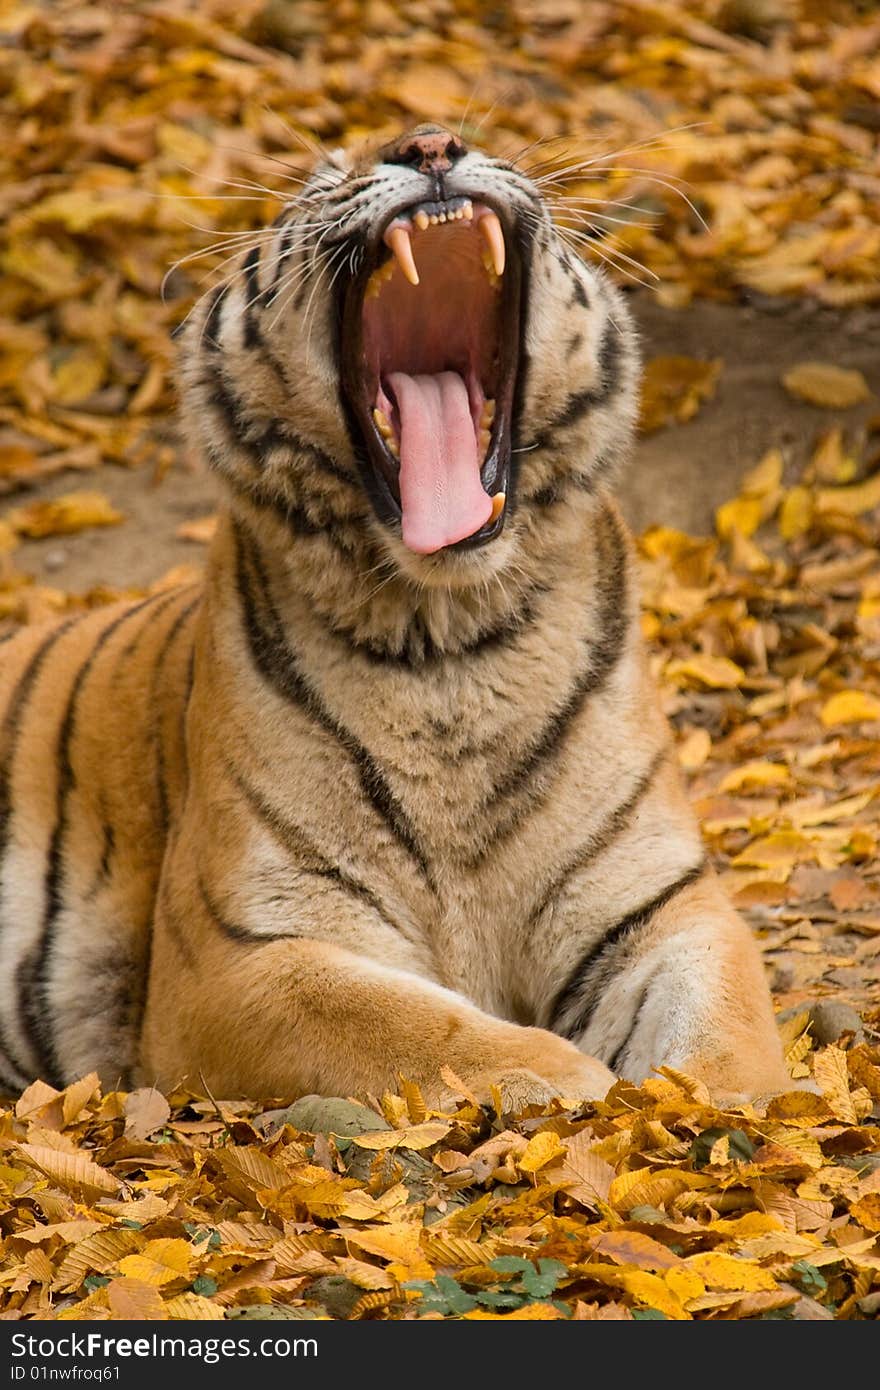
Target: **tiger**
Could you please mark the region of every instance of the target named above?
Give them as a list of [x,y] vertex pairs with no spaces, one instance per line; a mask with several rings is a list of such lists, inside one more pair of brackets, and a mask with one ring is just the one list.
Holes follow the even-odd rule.
[[375,1097],[405,1076],[436,1104],[453,1082],[512,1109],[561,1097],[579,1104],[603,1097],[619,1077],[637,1084],[663,1065],[701,1081],[715,1098],[749,1098],[789,1084],[758,945],[709,864],[642,642],[635,547],[612,494],[620,466],[632,451],[640,371],[637,337],[624,293],[562,238],[538,185],[516,160],[487,154],[439,125],[425,124],[353,154],[322,157],[275,220],[193,310],[180,338],[181,417],[186,436],[221,483],[223,500],[203,579],[18,632],[4,643],[0,712],[0,1075],[11,1091],[38,1077],[58,1088],[93,1070],[107,1083],[271,1098],[315,1093]]

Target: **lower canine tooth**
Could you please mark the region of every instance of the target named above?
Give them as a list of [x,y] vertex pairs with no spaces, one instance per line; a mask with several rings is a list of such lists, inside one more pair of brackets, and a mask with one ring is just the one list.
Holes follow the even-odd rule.
[[382,436],[387,439],[392,435],[393,431],[391,423],[382,410],[377,407],[372,411],[373,419],[377,429]]
[[497,520],[504,508],[506,501],[506,493],[500,492],[492,496],[492,510],[490,520],[490,524]]

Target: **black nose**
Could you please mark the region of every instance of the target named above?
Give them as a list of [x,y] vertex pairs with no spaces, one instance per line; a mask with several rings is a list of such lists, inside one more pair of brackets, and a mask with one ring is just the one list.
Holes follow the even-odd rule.
[[448,172],[454,163],[468,152],[462,140],[442,127],[434,125],[422,125],[409,132],[383,150],[383,162],[409,165],[426,174],[440,174]]

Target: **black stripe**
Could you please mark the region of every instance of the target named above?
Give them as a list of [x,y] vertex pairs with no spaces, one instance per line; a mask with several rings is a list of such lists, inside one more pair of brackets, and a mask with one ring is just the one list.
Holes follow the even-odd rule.
[[419,672],[441,663],[447,663],[482,655],[510,644],[535,623],[539,615],[536,599],[548,592],[546,584],[536,583],[529,590],[518,609],[476,633],[472,638],[458,646],[447,649],[437,646],[421,615],[417,613],[409,622],[399,644],[394,647],[375,638],[361,638],[350,628],[327,620],[328,629],[354,652],[373,664],[396,667]]
[[407,936],[374,892],[323,855],[300,826],[286,819],[231,763],[227,763],[227,770],[255,813],[280,845],[287,851],[297,856],[304,856],[311,860],[311,864],[295,863],[298,871],[328,880],[364,902],[388,925]]
[[159,811],[159,825],[162,836],[166,836],[170,821],[165,762],[165,748],[161,733],[159,715],[159,684],[167,657],[174,642],[183,626],[200,604],[202,597],[200,593],[183,607],[169,627],[154,658],[154,663],[151,677],[149,745],[154,752],[157,784],[157,799]]
[[637,1029],[653,982],[649,980],[642,990],[629,1028],[622,1041],[616,1049],[608,1064],[610,1070],[616,1074],[619,1072],[620,1066]]
[[203,907],[210,918],[213,926],[229,939],[241,943],[253,945],[266,944],[279,941],[295,940],[301,938],[302,933],[296,932],[272,933],[254,932],[230,921],[212,898],[207,889],[201,876],[199,874],[198,885]]
[[63,1074],[58,1057],[48,990],[57,918],[63,907],[64,843],[68,827],[68,801],[76,781],[71,758],[71,751],[79,697],[97,656],[112,635],[154,600],[146,599],[117,615],[99,634],[78,671],[69,694],[60,730],[57,753],[58,779],[55,822],[49,845],[45,883],[45,907],[42,927],[36,947],[20,964],[17,974],[20,1010],[30,1040],[38,1057],[46,1079],[52,1084],[63,1086]]
[[149,631],[153,624],[161,615],[177,595],[174,591],[168,592],[159,591],[144,601],[148,604],[152,603],[156,605],[153,611],[139,627],[136,633],[125,645],[120,652],[116,662],[116,670],[133,654],[140,643],[145,633]]
[[[597,693],[602,687],[621,656],[629,629],[627,548],[622,526],[609,507],[600,516],[606,533],[597,537],[600,612],[596,623],[600,636],[587,644],[587,660],[563,703],[548,721],[523,758],[509,766],[484,803],[485,809],[514,797],[533,782],[545,764],[557,752],[590,695]],[[498,837],[497,833],[485,845],[480,857],[484,856]],[[508,824],[501,833],[507,833],[512,826]]]
[[612,811],[598,831],[576,851],[563,868],[552,880],[532,914],[531,921],[534,925],[546,909],[558,899],[569,879],[607,850],[619,834],[628,827],[634,813],[650,788],[659,769],[666,760],[670,748],[664,744],[655,754],[642,776],[638,778],[630,795]]
[[296,222],[290,222],[281,234],[277,244],[278,248],[276,262],[270,294],[267,299],[267,303],[273,303],[279,291],[281,279],[285,272],[287,259],[291,250],[291,244],[296,228]]
[[[2,745],[2,763],[0,767],[0,881],[2,881],[2,867],[9,845],[12,819],[11,784],[20,718],[49,652],[59,640],[73,625],[74,619],[68,619],[50,632],[32,654],[9,699],[0,734]],[[29,1076],[29,1069],[19,1060],[0,1026],[0,1052],[4,1053],[13,1068],[23,1077]]]
[[[588,1026],[607,972],[602,968],[611,962],[611,957],[645,926],[677,895],[700,878],[706,870],[706,860],[703,859],[650,900],[629,913],[601,935],[578,964],[557,996],[550,1012],[548,1028],[572,1040],[582,1036]],[[563,1017],[576,1005],[576,1010],[572,1018],[560,1028]]]
[[[174,908],[168,886],[167,874],[163,874],[160,884],[156,913],[157,918],[161,917],[164,928],[178,952],[190,968],[196,968],[197,959],[189,938],[192,924],[188,921],[184,924]],[[148,982],[153,951],[153,936],[155,929],[155,924],[149,938],[148,957],[144,976]]]
[[260,417],[249,419],[245,416],[246,404],[229,385],[223,374],[221,362],[217,360],[213,365],[211,379],[203,383],[208,396],[208,402],[220,414],[225,428],[246,455],[249,465],[258,473],[262,472],[266,463],[265,452],[277,450],[289,456],[292,451],[301,456],[299,461],[311,464],[351,489],[356,485],[353,475],[339,465],[322,449],[301,437],[288,422]]
[[[393,793],[379,767],[367,750],[348,729],[339,723],[324,706],[299,668],[292,650],[287,643],[280,618],[271,601],[269,583],[253,538],[246,538],[241,522],[234,522],[237,552],[237,580],[245,628],[252,656],[259,672],[282,697],[295,704],[338,741],[355,766],[364,795],[393,836],[418,866],[427,881],[431,882],[427,861],[405,813]],[[258,598],[247,572],[248,564],[253,571],[260,593]]]
[[262,340],[257,320],[257,311],[263,299],[259,286],[260,245],[255,245],[249,252],[242,266],[245,280],[245,301],[243,319],[243,336],[245,348],[260,347]]
[[221,316],[223,303],[228,286],[222,285],[213,292],[203,326],[202,338],[210,348],[220,348],[220,343]]
[[570,395],[564,407],[549,423],[530,444],[529,448],[545,448],[554,443],[555,436],[581,419],[590,410],[604,405],[616,392],[620,383],[621,355],[620,335],[608,325],[599,351],[597,364],[599,380],[595,386]]

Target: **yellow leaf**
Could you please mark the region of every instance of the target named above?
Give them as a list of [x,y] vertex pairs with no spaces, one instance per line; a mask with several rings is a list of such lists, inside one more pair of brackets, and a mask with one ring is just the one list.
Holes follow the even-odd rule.
[[425,1258],[420,1239],[422,1227],[414,1223],[400,1221],[374,1230],[346,1233],[348,1243],[391,1263],[390,1270],[400,1283],[410,1279],[433,1279],[435,1269]]
[[598,1201],[606,1201],[614,1175],[614,1169],[590,1149],[596,1142],[595,1135],[587,1128],[565,1140],[565,1151],[561,1163],[547,1175],[567,1193],[582,1205],[595,1209]]
[[779,518],[779,530],[783,539],[789,541],[806,533],[812,524],[814,511],[814,503],[812,493],[804,486],[795,486],[786,493],[783,500]]
[[649,1272],[618,1267],[611,1265],[589,1264],[583,1267],[586,1274],[592,1280],[623,1289],[642,1305],[653,1307],[673,1320],[689,1320],[690,1316],[677,1295],[664,1278]]
[[844,451],[842,431],[838,426],[824,433],[814,453],[812,462],[815,473],[820,482],[834,485],[849,484],[855,475],[856,469],[856,460]]
[[9,525],[19,533],[34,538],[73,533],[92,526],[106,526],[118,524],[124,520],[123,515],[114,509],[105,495],[97,492],[73,492],[47,501],[37,502],[9,512],[6,518]]
[[643,375],[639,424],[643,432],[651,432],[673,421],[684,423],[695,415],[703,401],[713,396],[723,364],[722,360],[703,361],[682,355],[657,356],[647,363]]
[[813,361],[797,364],[783,375],[783,383],[790,394],[811,404],[830,409],[848,408],[867,399],[871,395],[866,381],[861,371],[844,369],[832,364]]
[[98,390],[103,383],[106,367],[105,357],[92,346],[82,346],[75,349],[57,368],[54,373],[52,393],[55,401],[64,406],[77,405]]
[[665,668],[665,676],[677,684],[687,686],[700,685],[714,689],[732,689],[738,687],[745,677],[745,673],[741,667],[727,658],[701,654],[697,654],[685,660],[673,660]]
[[168,1314],[157,1288],[154,1284],[142,1282],[136,1278],[125,1277],[112,1280],[107,1287],[107,1293],[112,1320],[166,1320]]
[[176,533],[177,538],[203,544],[209,543],[213,538],[216,532],[218,519],[215,513],[180,524],[177,528]]
[[849,1088],[849,1076],[846,1055],[841,1049],[835,1046],[829,1046],[816,1055],[813,1066],[813,1075],[833,1115],[838,1119],[848,1124],[858,1124],[859,1118]]
[[55,1291],[64,1292],[78,1288],[89,1273],[102,1273],[116,1266],[119,1260],[132,1251],[140,1244],[142,1237],[135,1230],[124,1229],[106,1229],[86,1237],[70,1248],[58,1268],[53,1287]]
[[464,1315],[464,1320],[558,1320],[564,1316],[560,1310],[548,1303],[533,1303],[513,1310],[507,1313],[494,1313],[487,1310],[476,1309]]
[[855,690],[845,690],[832,695],[825,703],[821,712],[821,721],[827,728],[834,725],[876,720],[880,719],[880,699],[866,692]]
[[352,1142],[362,1148],[379,1151],[402,1148],[418,1151],[426,1149],[439,1142],[448,1134],[453,1125],[448,1121],[429,1121],[399,1130],[369,1132],[352,1137]]
[[741,483],[741,492],[744,496],[762,498],[768,497],[775,498],[781,483],[784,465],[783,457],[778,448],[769,449],[757,465],[746,473]]
[[717,508],[715,515],[716,531],[721,538],[727,540],[736,532],[749,538],[757,529],[763,519],[761,502],[758,498],[741,496],[727,501]]
[[873,1232],[880,1232],[880,1192],[872,1192],[858,1200],[850,1209],[850,1216],[865,1228]]
[[542,1131],[532,1136],[525,1150],[518,1160],[518,1165],[521,1172],[532,1174],[565,1154],[566,1150],[558,1135],[552,1131]]
[[414,1126],[420,1125],[426,1120],[427,1110],[423,1095],[417,1084],[401,1077],[401,1091],[406,1102],[410,1120]]
[[735,791],[745,786],[767,786],[780,785],[790,780],[790,772],[784,765],[765,761],[754,761],[742,765],[725,776],[720,784],[719,790],[723,792]]
[[79,1116],[90,1100],[100,1093],[100,1080],[97,1073],[93,1072],[68,1086],[63,1093],[62,1106],[63,1121],[65,1125],[73,1123]]
[[109,1172],[95,1163],[83,1152],[67,1152],[41,1145],[20,1144],[17,1152],[44,1173],[59,1186],[93,1196],[103,1193],[116,1193],[120,1187],[120,1181]]
[[758,1265],[733,1256],[713,1251],[689,1256],[686,1261],[687,1267],[701,1278],[709,1288],[751,1292],[777,1289],[777,1284],[771,1273]]
[[677,755],[680,766],[686,771],[691,772],[697,771],[706,761],[711,750],[711,739],[707,730],[703,728],[698,728],[693,730],[678,744]]
[[[768,1104],[767,1113],[768,1118],[775,1121],[783,1121],[788,1125],[810,1127],[827,1122],[831,1117],[831,1112],[827,1103],[823,1097],[807,1091],[793,1091],[774,1096]],[[799,1061],[802,1057],[795,1057],[794,1061]],[[787,1062],[790,1054],[786,1052]]]
[[118,1262],[119,1272],[131,1278],[158,1287],[181,1278],[189,1278],[194,1253],[191,1245],[183,1239],[162,1238],[148,1241],[140,1253],[128,1256]]
[[832,513],[841,513],[847,516],[856,516],[873,510],[880,505],[880,473],[875,473],[865,481],[854,485],[820,490],[816,493],[815,500],[816,511],[823,514]]
[[189,1292],[185,1292],[167,1300],[164,1306],[168,1319],[185,1321],[196,1320],[224,1320],[225,1316],[223,1306],[205,1297]]
[[592,1251],[592,1255],[611,1260],[616,1263],[656,1273],[673,1268],[681,1264],[681,1257],[654,1239],[640,1232],[621,1229],[601,1234]]

